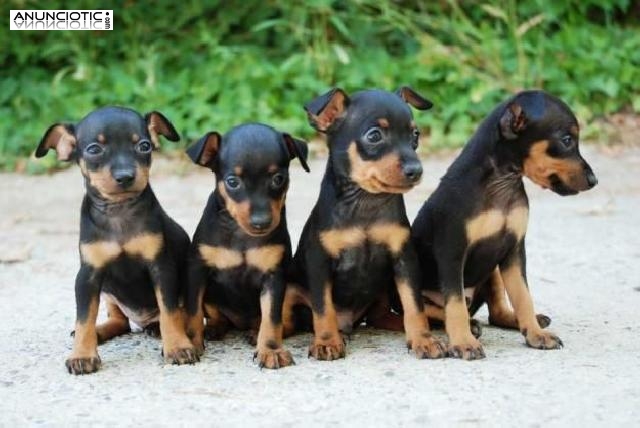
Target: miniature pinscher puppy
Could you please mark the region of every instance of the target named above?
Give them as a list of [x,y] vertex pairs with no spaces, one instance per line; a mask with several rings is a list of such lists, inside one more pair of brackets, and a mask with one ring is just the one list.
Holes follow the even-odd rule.
[[[162,135],[173,142],[180,139],[171,123],[161,113],[154,111],[142,116],[133,110],[117,107],[105,107],[92,112],[77,124],[57,123],[48,128],[36,151],[36,157],[43,157],[50,148],[57,152],[58,160],[78,162],[85,181],[86,190],[81,209],[79,249],[81,266],[76,278],[75,291],[77,311],[73,350],[65,365],[71,374],[85,374],[97,371],[101,365],[97,344],[130,331],[129,320],[144,328],[159,320],[165,361],[176,364],[195,363],[198,359],[195,349],[186,335],[183,312],[179,306],[187,276],[186,263],[190,239],[185,231],[163,211],[148,182],[152,151],[158,144],[158,136]],[[107,305],[108,321],[96,326],[100,295]]]
[[[535,314],[526,278],[525,237],[529,215],[528,200],[522,180],[524,175],[540,186],[561,195],[570,195],[593,188],[598,183],[594,173],[579,152],[579,128],[577,120],[568,106],[559,99],[541,91],[524,91],[499,105],[485,120],[443,177],[438,187],[422,207],[412,226],[412,237],[423,271],[423,285],[427,299],[434,305],[428,306],[429,317],[444,318],[449,341],[448,351],[450,356],[469,360],[483,358],[485,354],[481,344],[471,333],[466,295],[471,297],[470,308],[471,315],[484,303],[488,304],[490,324],[520,330],[528,346],[539,349],[554,349],[562,347],[562,341],[553,333],[541,330],[551,322],[547,316]],[[507,304],[505,290],[512,307]]]
[[415,252],[409,240],[410,230],[402,194],[413,188],[422,178],[422,165],[415,152],[418,145],[419,132],[408,104],[420,110],[429,109],[433,104],[406,86],[394,93],[378,90],[361,91],[350,97],[341,89],[334,89],[305,105],[311,125],[328,137],[329,157],[318,200],[303,230],[291,272],[292,284],[288,286],[283,318],[287,335],[300,325],[298,306],[311,307],[314,337],[308,354],[319,360],[333,360],[345,357],[345,346],[341,333],[349,334],[355,326],[364,321],[370,326],[399,330],[403,328],[402,318],[390,312],[390,300],[396,289],[402,304],[407,345],[420,358],[437,358],[445,356],[445,348],[430,332],[420,293],[420,272]]
[[[284,275],[291,260],[291,245],[285,217],[285,200],[289,182],[288,168],[291,160],[297,157],[308,173],[306,143],[263,124],[253,123],[237,126],[223,136],[215,132],[208,133],[186,151],[194,163],[211,169],[216,175],[216,186],[209,198],[191,245],[189,268],[188,331],[198,349],[204,349],[204,333],[210,339],[222,337],[229,327],[249,331],[249,342],[258,348],[254,355],[260,366],[272,369],[288,366],[294,363],[291,353],[283,348],[282,307],[286,284]],[[206,331],[203,325],[203,315],[207,320]]]

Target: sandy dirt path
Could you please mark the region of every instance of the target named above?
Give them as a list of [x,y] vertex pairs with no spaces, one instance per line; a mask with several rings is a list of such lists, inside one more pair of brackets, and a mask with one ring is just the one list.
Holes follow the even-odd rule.
[[[565,348],[556,352],[527,349],[519,333],[486,326],[486,310],[481,311],[478,317],[485,326],[482,339],[488,358],[474,362],[455,360],[419,361],[405,351],[403,335],[361,328],[349,340],[347,359],[329,363],[306,359],[310,335],[301,335],[286,341],[298,365],[278,371],[260,371],[252,361],[252,348],[237,334],[222,342],[210,342],[201,364],[183,367],[162,365],[160,342],[141,333],[128,334],[99,347],[104,368],[94,375],[78,377],[67,374],[63,363],[73,344],[69,334],[74,322],[73,282],[78,266],[77,241],[82,182],[77,167],[51,176],[0,175],[0,259],[17,261],[0,263],[0,426],[148,425],[309,426],[612,426],[640,422],[640,149],[629,149],[605,153],[592,147],[583,150],[601,181],[595,190],[567,199],[528,185],[531,207],[527,252],[530,284],[538,311],[553,317],[551,329],[563,339]],[[180,177],[172,166],[157,162],[151,182],[164,208],[192,234],[213,184],[212,174],[186,166],[190,173]],[[294,243],[316,198],[325,160],[311,161],[312,174],[307,175],[295,164],[288,201],[288,219]],[[406,198],[411,219],[452,160],[450,155],[425,160],[425,179]]]

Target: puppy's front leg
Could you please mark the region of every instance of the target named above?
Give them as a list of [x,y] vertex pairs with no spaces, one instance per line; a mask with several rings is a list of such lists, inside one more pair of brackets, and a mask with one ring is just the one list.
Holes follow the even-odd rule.
[[276,272],[268,275],[266,280],[260,297],[261,319],[257,340],[257,347],[255,356],[258,360],[259,366],[271,369],[276,369],[294,364],[293,358],[288,350],[284,349],[282,344],[283,338],[282,312],[285,288],[285,283],[281,272]]
[[187,335],[191,340],[199,356],[204,353],[204,323],[203,300],[206,284],[206,268],[200,259],[198,254],[191,254],[188,264],[188,274],[186,300],[185,304],[187,319],[186,331]]
[[526,265],[524,241],[522,239],[500,265],[500,272],[510,301],[513,307],[517,320],[517,324],[521,332],[525,337],[526,342],[528,346],[538,349],[557,349],[562,347],[563,343],[560,338],[551,332],[542,330],[534,310],[533,302],[528,287],[526,276]]
[[438,271],[440,278],[440,286],[445,298],[445,328],[449,338],[448,353],[450,357],[472,360],[484,358],[485,354],[482,345],[472,333],[470,325],[470,320],[463,289],[463,270],[465,253],[454,249],[464,248],[464,246],[451,244],[448,251],[444,251],[437,255]]
[[394,256],[394,266],[396,286],[399,294],[403,310],[407,347],[413,351],[418,358],[441,358],[446,356],[445,347],[440,340],[432,336],[424,310],[422,298],[419,287],[421,279],[417,257],[414,250],[408,240]]
[[310,292],[313,317],[314,337],[313,341],[309,348],[309,355],[319,360],[325,360],[329,361],[344,358],[346,353],[344,341],[339,331],[337,316],[333,301],[332,292],[333,284],[330,278],[330,262],[328,257],[319,245],[314,243],[305,253],[306,274]]
[[160,313],[160,328],[165,362],[175,364],[192,364],[199,361],[198,353],[186,334],[185,327],[185,313],[179,306],[179,289],[177,269],[174,262],[168,258],[161,255],[150,266],[150,272],[154,285],[155,293]]
[[87,264],[83,263],[77,275],[75,286],[76,308],[76,319],[73,349],[71,354],[65,363],[69,373],[78,375],[93,373],[101,367],[101,361],[97,351],[98,339],[96,331],[96,321],[98,312],[101,276],[99,271]]

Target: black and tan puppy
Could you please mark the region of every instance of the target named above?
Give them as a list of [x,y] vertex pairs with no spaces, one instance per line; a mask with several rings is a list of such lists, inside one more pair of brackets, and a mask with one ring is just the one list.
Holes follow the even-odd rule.
[[206,331],[208,337],[219,338],[231,327],[249,331],[250,341],[258,346],[255,355],[261,367],[275,369],[293,364],[291,354],[282,347],[282,306],[285,289],[285,274],[291,259],[291,245],[285,217],[285,200],[289,182],[288,168],[291,159],[298,157],[305,170],[309,171],[306,161],[307,153],[306,143],[263,124],[245,124],[234,128],[223,137],[212,131],[187,150],[194,163],[210,168],[216,174],[216,187],[209,199],[195,234],[191,248],[188,312],[190,318],[188,332],[199,349],[203,350],[203,314],[207,321]]
[[[197,362],[197,355],[185,332],[184,317],[179,305],[184,291],[182,284],[186,283],[186,261],[189,244],[188,234],[163,211],[148,182],[152,151],[158,143],[158,135],[162,135],[172,141],[178,141],[179,137],[171,123],[159,112],[151,112],[144,117],[132,110],[116,107],[106,107],[90,113],[76,125],[59,123],[52,125],[45,134],[36,151],[36,157],[44,156],[49,149],[55,149],[60,160],[77,162],[85,179],[86,191],[81,210],[80,241],[79,245],[81,266],[77,275],[75,289],[77,312],[73,350],[65,365],[69,372],[75,374],[92,373],[99,369],[101,362],[97,350],[97,344],[130,331],[129,319],[144,328],[159,320],[165,361],[180,364]],[[100,294],[107,305],[108,320],[103,324],[96,326]]]
[[314,338],[308,354],[319,360],[332,360],[345,357],[345,346],[340,332],[349,333],[355,325],[365,321],[372,326],[402,330],[402,319],[391,314],[389,297],[397,288],[404,312],[407,345],[420,358],[437,358],[445,355],[445,347],[430,334],[419,289],[420,273],[415,252],[409,241],[409,226],[402,194],[413,188],[421,180],[422,168],[416,153],[419,133],[408,104],[424,111],[433,104],[405,86],[396,93],[377,90],[361,91],[350,97],[342,90],[336,88],[305,105],[310,122],[319,131],[327,134],[329,157],[318,200],[303,231],[294,261],[292,276],[298,285],[289,285],[284,312],[285,332],[292,332],[300,312],[293,308],[298,305],[311,306],[313,318]]
[[[479,341],[471,334],[465,294],[471,297],[470,311],[472,315],[485,301],[488,305],[490,324],[520,330],[529,346],[540,349],[554,349],[562,346],[562,341],[552,333],[542,330],[551,320],[535,313],[526,278],[525,239],[529,210],[522,177],[526,176],[535,183],[562,195],[570,195],[595,187],[597,180],[590,167],[579,153],[579,125],[570,108],[559,99],[540,91],[525,91],[499,105],[485,120],[443,177],[439,186],[423,206],[412,227],[412,237],[423,269],[424,291],[430,303],[427,309],[430,317],[444,318],[451,356],[466,359],[484,358],[485,354]],[[508,305],[504,290],[513,308]]]

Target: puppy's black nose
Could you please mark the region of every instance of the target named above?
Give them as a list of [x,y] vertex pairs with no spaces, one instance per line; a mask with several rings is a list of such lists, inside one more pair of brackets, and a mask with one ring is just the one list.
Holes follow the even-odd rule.
[[132,185],[135,179],[135,171],[129,170],[123,170],[119,171],[115,171],[113,174],[114,179],[121,188],[127,188]]
[[588,171],[586,174],[586,177],[589,188],[592,188],[596,186],[598,182],[597,178],[593,172],[592,171]]
[[423,171],[421,164],[418,162],[414,162],[403,165],[403,172],[406,178],[412,182],[416,182],[419,181],[422,175]]
[[253,228],[257,230],[265,230],[270,226],[272,221],[272,217],[270,213],[266,212],[267,213],[256,213],[251,215],[250,219],[250,223]]

